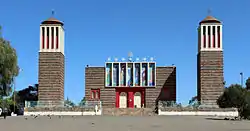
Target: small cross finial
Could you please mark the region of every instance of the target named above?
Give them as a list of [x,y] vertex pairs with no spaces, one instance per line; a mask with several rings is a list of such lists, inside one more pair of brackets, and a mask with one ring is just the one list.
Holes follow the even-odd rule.
[[211,15],[211,9],[208,9],[208,15]]
[[55,12],[56,11],[52,10],[52,18],[54,16]]

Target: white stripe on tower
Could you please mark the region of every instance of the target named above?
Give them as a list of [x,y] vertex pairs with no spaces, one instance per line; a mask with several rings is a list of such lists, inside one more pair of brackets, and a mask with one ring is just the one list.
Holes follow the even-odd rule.
[[220,49],[223,49],[222,38],[222,25],[220,25]]
[[210,26],[210,48],[213,48],[213,26]]
[[199,44],[200,48],[199,50],[202,50],[204,46],[203,43],[204,45],[204,41],[203,30],[203,26],[200,26],[200,46]]
[[215,48],[218,49],[218,33],[217,26],[215,26]]
[[51,51],[52,47],[52,27],[50,25],[49,30],[49,51]]
[[44,45],[45,43],[44,50],[48,49],[47,48],[47,27],[45,25],[44,30]]
[[205,48],[208,48],[208,38],[209,40],[208,35],[208,26],[205,26],[206,30],[205,34],[206,32],[205,37],[206,35],[206,44]]

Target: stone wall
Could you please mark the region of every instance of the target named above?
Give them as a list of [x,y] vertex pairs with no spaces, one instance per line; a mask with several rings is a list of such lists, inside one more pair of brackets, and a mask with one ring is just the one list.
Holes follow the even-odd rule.
[[[105,75],[105,68],[103,67],[86,67],[85,70],[85,97],[87,101],[91,101],[94,99],[91,99],[91,89],[104,89],[105,83],[104,77]],[[101,93],[100,93],[101,95],[103,94]]]
[[221,51],[202,51],[198,54],[197,58],[198,60],[197,64],[198,68],[197,67],[198,78],[197,82],[198,82],[197,88],[198,100],[202,103],[200,104],[211,105],[216,105],[216,101],[218,98],[223,92],[224,87],[223,62],[223,52]]
[[156,104],[157,106],[157,101],[161,100],[164,101],[176,101],[176,67],[174,66],[172,67],[157,67],[156,70],[156,88],[147,88],[145,92],[145,100],[146,104],[145,105],[146,108],[155,108]]
[[102,102],[102,106],[105,107],[115,107],[115,97],[116,93],[115,92],[115,88],[105,88],[105,68],[103,67],[86,67],[85,70],[85,96],[88,101],[94,101],[94,99],[91,99],[91,89],[100,89],[100,99]]
[[39,78],[38,99],[39,101],[44,103],[46,104],[47,102],[51,104],[52,102],[54,105],[61,104],[64,99],[64,56],[62,53],[58,52],[40,52],[39,55]]

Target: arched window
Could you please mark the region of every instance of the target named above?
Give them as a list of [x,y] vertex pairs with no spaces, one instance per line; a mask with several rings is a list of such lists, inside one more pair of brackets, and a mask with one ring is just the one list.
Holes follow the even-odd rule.
[[93,90],[91,93],[91,98],[94,99],[95,97],[95,92]]
[[100,89],[91,89],[91,99],[99,99],[100,97]]
[[96,92],[95,96],[96,94],[95,98],[98,99],[99,99],[99,92],[97,90]]

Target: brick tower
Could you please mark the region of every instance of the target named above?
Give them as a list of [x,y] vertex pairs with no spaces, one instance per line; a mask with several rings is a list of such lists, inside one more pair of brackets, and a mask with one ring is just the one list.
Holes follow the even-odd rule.
[[198,101],[199,101],[204,105],[217,105],[216,102],[217,98],[222,94],[224,87],[223,58],[223,54],[222,33],[222,23],[217,19],[211,16],[207,16],[206,18],[199,23],[198,34],[198,45],[197,66],[197,83],[198,81],[197,87],[197,91]]
[[55,18],[52,17],[42,22],[40,26],[40,40],[39,61],[39,79],[38,98],[39,104],[42,106],[58,106],[63,104],[64,98],[64,32],[63,23]]

